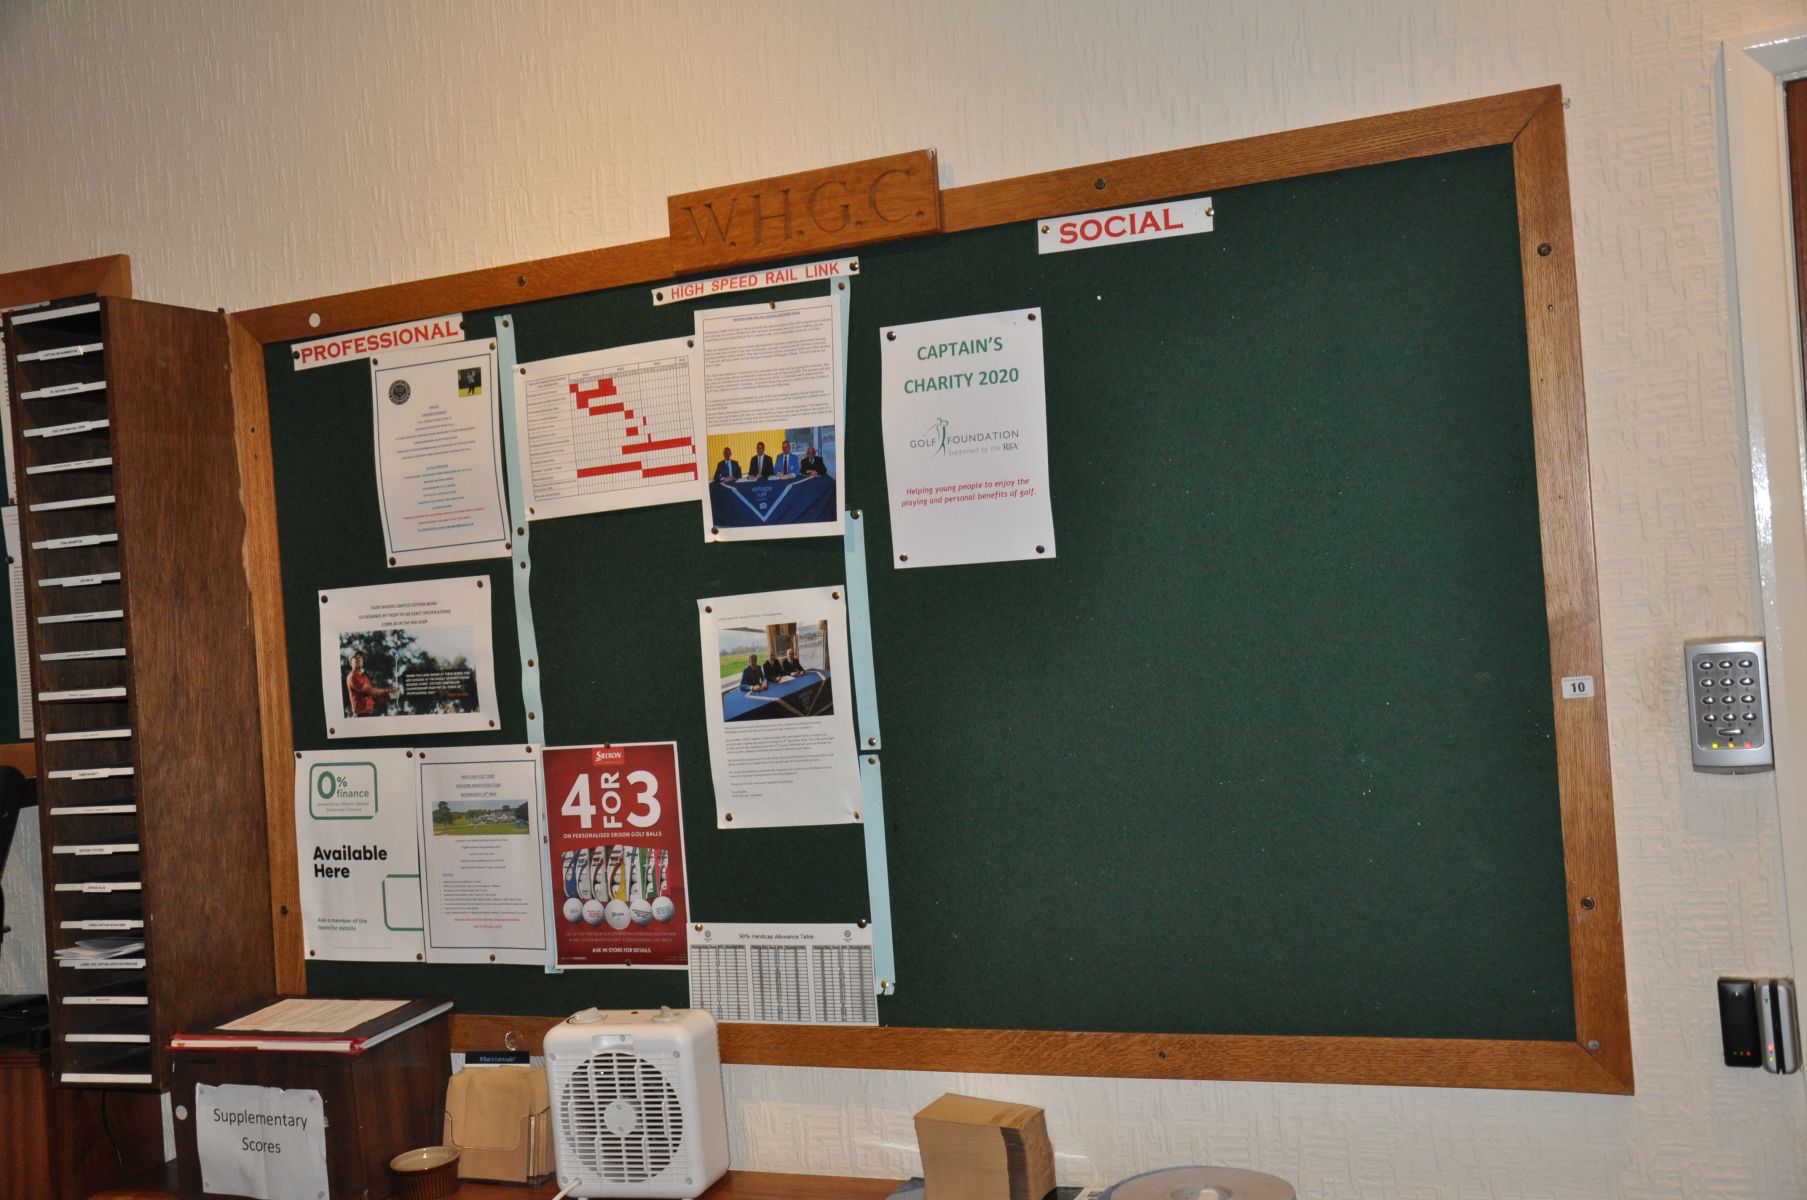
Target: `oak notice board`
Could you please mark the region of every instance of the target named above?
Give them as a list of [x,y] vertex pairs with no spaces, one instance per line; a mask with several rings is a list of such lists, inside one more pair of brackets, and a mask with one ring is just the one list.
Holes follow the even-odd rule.
[[[898,980],[875,1029],[725,1028],[730,1060],[1630,1090],[1560,95],[1546,90],[943,193],[944,233],[861,248],[851,294],[844,465],[847,501],[865,526]],[[705,545],[693,503],[535,523],[532,586],[547,745],[675,739],[680,745],[693,914],[706,921],[849,921],[870,913],[860,828],[716,830],[697,666],[697,598],[845,581],[839,538]],[[372,469],[368,364],[292,370],[290,342],[317,332],[461,310],[471,338],[510,318],[521,362],[690,332],[698,302],[654,306],[651,243],[593,257],[469,276],[239,314],[240,335],[261,346],[285,623],[265,672],[286,677],[294,750],[327,746],[317,673],[317,589],[480,572],[492,578],[502,728],[471,743],[524,738],[507,559],[401,571],[385,567]],[[970,567],[895,570],[879,427],[879,331],[892,324],[1031,307],[1042,310],[1057,559]],[[562,1015],[581,1007],[685,1003],[682,974],[309,962],[305,982],[315,994],[453,994],[464,1013]],[[1200,194],[1215,208],[1211,234],[1039,256],[1036,218]],[[272,838],[287,803],[281,762],[271,767]],[[1559,699],[1559,679],[1593,677],[1590,699]],[[1308,1068],[1273,1062],[1288,1045],[1319,1058]],[[817,284],[757,293],[760,300],[821,293]]]

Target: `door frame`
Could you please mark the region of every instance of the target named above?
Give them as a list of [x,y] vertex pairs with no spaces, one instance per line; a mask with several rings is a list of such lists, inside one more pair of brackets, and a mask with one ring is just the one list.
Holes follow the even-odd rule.
[[1758,593],[1769,656],[1776,796],[1792,961],[1807,962],[1807,391],[1802,382],[1802,335],[1797,298],[1784,84],[1807,76],[1807,24],[1723,42],[1719,79],[1724,213],[1728,250],[1728,296],[1734,385],[1743,400]]

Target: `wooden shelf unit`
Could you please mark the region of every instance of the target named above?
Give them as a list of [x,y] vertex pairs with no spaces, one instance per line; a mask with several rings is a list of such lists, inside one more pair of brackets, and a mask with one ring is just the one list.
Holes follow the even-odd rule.
[[[257,691],[224,317],[219,314],[92,295],[8,315],[6,325],[42,820],[54,1080],[67,1085],[162,1089],[168,1085],[168,1039],[178,1028],[208,1023],[267,995],[273,988]],[[74,966],[54,956],[83,937],[142,936],[143,952]]]

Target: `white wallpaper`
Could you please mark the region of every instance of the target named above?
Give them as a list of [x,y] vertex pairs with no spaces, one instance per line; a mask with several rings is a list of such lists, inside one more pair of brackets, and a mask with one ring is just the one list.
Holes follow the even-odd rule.
[[4,864],[3,886],[5,902],[5,923],[11,930],[0,944],[0,995],[40,993],[46,991],[46,958],[44,904],[41,875],[38,808],[22,810],[12,846]]
[[0,270],[125,250],[144,297],[234,309],[662,235],[666,193],[922,146],[937,147],[950,185],[1557,82],[1573,100],[1568,117],[1638,1094],[1635,1098],[1335,1087],[1105,1081],[735,1068],[727,1073],[737,1166],[896,1175],[915,1168],[910,1112],[944,1089],[962,1089],[1046,1105],[1064,1183],[1103,1182],[1152,1166],[1202,1160],[1267,1169],[1292,1179],[1306,1198],[1807,1196],[1807,1100],[1801,1081],[1718,1066],[1714,976],[1790,971],[1772,777],[1708,778],[1687,769],[1677,647],[1686,637],[1760,629],[1737,404],[1731,387],[1713,71],[1720,39],[1807,19],[1803,0],[1421,0],[1045,3],[924,0],[912,4],[419,2],[0,3]]

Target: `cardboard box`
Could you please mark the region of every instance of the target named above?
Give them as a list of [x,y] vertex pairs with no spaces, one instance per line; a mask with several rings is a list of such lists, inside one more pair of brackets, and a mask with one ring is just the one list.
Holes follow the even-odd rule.
[[444,1143],[460,1150],[459,1178],[518,1183],[536,1182],[554,1173],[555,1167],[547,1077],[544,1071],[534,1066],[470,1066],[453,1077],[447,1087]]
[[946,1093],[914,1116],[923,1165],[925,1200],[1042,1200],[1056,1188],[1052,1153],[1043,1111],[1036,1107]]

